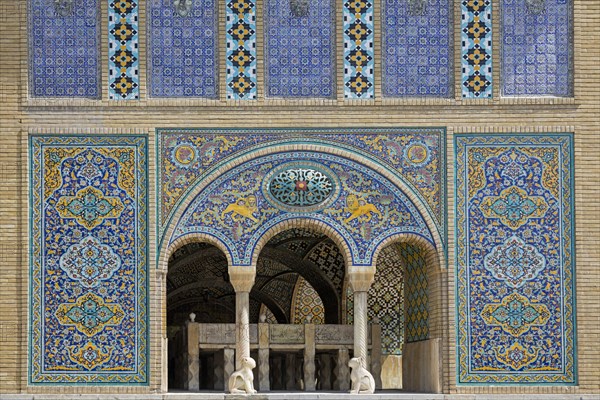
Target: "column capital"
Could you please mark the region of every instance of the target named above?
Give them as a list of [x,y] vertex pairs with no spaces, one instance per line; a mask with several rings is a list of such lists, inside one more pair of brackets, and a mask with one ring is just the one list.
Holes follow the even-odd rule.
[[368,291],[373,283],[376,269],[374,265],[369,266],[350,266],[348,269],[348,274],[349,282],[354,292]]
[[235,292],[250,292],[255,282],[256,270],[256,266],[228,266],[228,272],[231,284],[234,288]]

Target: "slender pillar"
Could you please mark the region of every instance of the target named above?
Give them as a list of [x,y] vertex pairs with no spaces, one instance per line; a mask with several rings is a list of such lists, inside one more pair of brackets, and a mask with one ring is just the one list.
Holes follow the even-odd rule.
[[316,350],[315,341],[315,324],[305,324],[305,338],[304,361],[304,385],[305,391],[316,391],[315,374],[316,370],[315,365],[315,354]]
[[270,391],[270,384],[269,377],[270,379],[269,358],[269,324],[262,322],[258,324],[258,334],[259,344],[257,365],[258,367],[258,389],[263,392],[267,392]]
[[345,392],[350,389],[350,373],[348,365],[349,359],[349,352],[347,348],[343,347],[338,350],[338,356],[336,365],[334,373],[335,373],[335,377],[334,388],[341,391]]
[[254,283],[257,268],[249,266],[229,266],[228,270],[231,284],[232,284],[236,293],[236,352],[235,356],[236,362],[236,371],[240,371],[243,366],[242,359],[250,357],[250,343],[249,320],[249,293]]
[[200,367],[199,344],[199,329],[200,325],[194,321],[192,317],[191,320],[186,322],[187,328],[187,378],[184,387],[190,391],[199,391],[200,381]]
[[375,266],[369,267],[362,266],[358,267],[352,265],[349,269],[349,281],[354,292],[354,357],[362,357],[366,362],[368,359],[368,334],[367,329],[368,313],[368,306],[367,301],[369,288],[374,280]]
[[236,291],[236,368],[238,370],[242,367],[241,360],[244,358],[250,357],[250,345],[249,322],[249,291]]

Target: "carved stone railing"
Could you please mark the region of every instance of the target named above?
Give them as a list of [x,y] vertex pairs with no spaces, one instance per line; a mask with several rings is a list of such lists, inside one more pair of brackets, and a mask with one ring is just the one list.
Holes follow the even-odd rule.
[[[250,325],[250,348],[258,351],[257,370],[254,374],[258,376],[258,391],[270,391],[269,372],[269,354],[271,350],[283,352],[288,351],[303,351],[303,383],[305,391],[316,391],[315,366],[316,350],[332,351],[337,350],[337,360],[334,372],[334,387],[342,391],[347,391],[350,387],[350,374],[348,363],[354,340],[354,330],[352,325],[316,325],[312,324],[296,325],[260,323]],[[187,361],[185,365],[186,388],[192,391],[199,390],[199,351],[212,351],[217,354],[215,368],[223,376],[215,377],[215,382],[227,382],[231,374],[235,369],[235,338],[236,328],[235,324],[202,324],[188,321],[186,325],[187,353],[183,358]],[[381,383],[381,327],[377,324],[372,324],[368,336],[368,344],[370,349],[371,371],[377,383]]]

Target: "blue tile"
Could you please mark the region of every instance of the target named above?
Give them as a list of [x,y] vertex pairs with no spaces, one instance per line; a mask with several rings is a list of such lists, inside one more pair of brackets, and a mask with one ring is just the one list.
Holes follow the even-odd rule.
[[184,7],[178,11],[174,7],[172,0],[153,0],[148,3],[147,17],[148,21],[148,73],[149,95],[153,97],[191,97],[218,98],[217,23],[217,3],[213,0],[187,0],[192,2],[189,10]]
[[83,0],[76,2],[71,6],[60,7],[61,2],[41,0],[32,0],[29,4],[30,95],[34,97],[63,97],[100,98],[100,69],[99,32],[99,3],[95,0]]
[[[264,8],[266,93],[267,97],[316,97],[333,98],[336,92],[335,65],[336,50],[335,45],[335,3],[330,0],[316,0],[308,2],[306,10],[302,6],[305,0],[266,0]],[[300,5],[292,11],[291,3]]]
[[534,96],[539,95],[562,96],[572,96],[573,92],[572,81],[572,57],[571,53],[572,41],[572,4],[570,0],[502,0],[502,20],[503,24],[502,43],[502,75],[503,95],[508,96]]
[[396,0],[385,0],[382,5],[382,31],[383,95],[387,97],[449,97],[453,96],[452,61],[453,57],[452,26],[452,9],[450,0],[409,0],[408,2]]

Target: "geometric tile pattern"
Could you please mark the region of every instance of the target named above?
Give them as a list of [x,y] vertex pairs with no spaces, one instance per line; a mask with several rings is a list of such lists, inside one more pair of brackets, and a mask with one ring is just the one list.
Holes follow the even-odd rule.
[[407,343],[425,340],[429,339],[429,329],[428,322],[429,318],[428,295],[427,266],[424,251],[418,246],[403,243],[398,245],[400,256],[405,266],[404,284],[405,312],[405,339]]
[[382,350],[383,354],[397,355],[402,355],[402,345],[404,342],[404,333],[405,329],[404,324],[404,292],[405,288],[403,278],[403,273],[397,252],[394,246],[386,246],[380,253],[378,257],[374,282],[369,290],[368,299],[368,311],[369,321],[373,321],[376,317],[378,319],[382,330]]
[[573,4],[572,0],[501,0],[502,12],[502,94],[506,96],[573,96],[572,48],[573,36],[573,18],[572,14]]
[[344,58],[344,98],[374,98],[374,26],[373,5],[371,1],[355,0],[346,0],[343,6]]
[[302,130],[296,129],[261,130],[241,129],[228,130],[212,129],[158,129],[158,150],[160,154],[157,165],[158,181],[161,195],[158,199],[159,240],[162,240],[163,232],[177,205],[183,201],[190,189],[209,171],[217,167],[226,159],[262,146],[286,143],[303,145],[318,144],[345,149],[367,155],[391,170],[396,172],[424,203],[433,217],[441,236],[445,237],[446,224],[445,147],[445,134],[443,129],[393,128],[389,129],[354,129],[351,134],[345,129]]
[[310,253],[304,258],[316,265],[320,270],[324,272],[331,282],[336,291],[335,295],[341,298],[342,288],[345,272],[345,264],[343,256],[337,245],[330,241],[323,241],[311,249]]
[[150,0],[147,5],[148,31],[148,75],[149,97],[179,97],[218,98],[218,68],[217,3],[213,0],[179,0],[176,6],[173,0]]
[[568,134],[520,135],[464,134],[455,136],[456,168],[456,209],[457,327],[458,343],[457,354],[459,382],[466,384],[576,384],[576,347],[575,343],[573,209],[573,136]]
[[139,30],[138,21],[138,4],[133,0],[109,0],[108,13],[108,27],[109,35],[108,39],[109,49],[109,100],[120,100],[139,99],[139,61],[138,34]]
[[331,0],[264,0],[265,69],[266,97],[307,97],[328,98],[335,97],[336,92],[335,63],[335,3]]
[[148,384],[147,239],[147,138],[143,136],[67,136],[35,135],[30,137],[31,230],[30,313],[29,384]]
[[34,384],[60,383],[64,384],[99,383],[122,384],[148,384],[147,359],[148,344],[147,283],[147,138],[143,136],[35,136],[30,137],[31,226],[30,355],[29,383]]
[[29,5],[29,73],[30,95],[34,97],[63,97],[100,98],[100,6],[98,0],[82,0],[74,3],[67,0],[30,0]]
[[256,73],[256,5],[250,0],[230,0],[226,5],[226,24],[225,28],[226,40],[226,87],[227,99],[256,99],[257,90],[256,85],[257,78]]
[[492,0],[462,0],[461,5],[461,28],[462,98],[491,98],[493,89],[492,82]]
[[382,11],[382,88],[384,97],[451,97],[453,93],[453,86],[452,0],[410,0],[406,1],[384,0],[381,5]]
[[296,324],[303,324],[309,322],[313,324],[324,324],[325,322],[324,308],[323,303],[317,292],[315,290],[305,279],[300,276],[297,281],[294,293],[292,314],[290,318],[291,323]]

